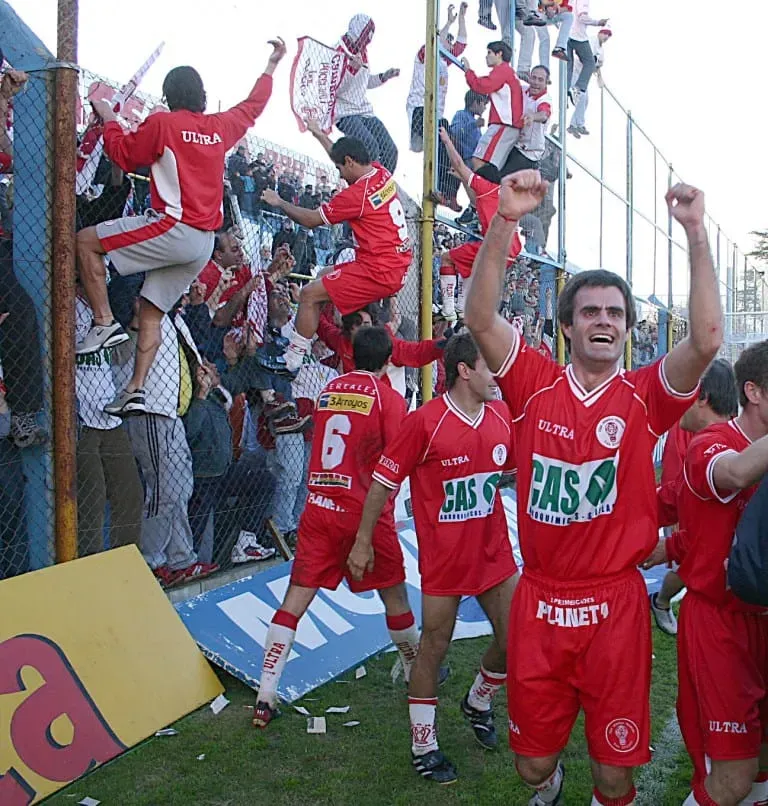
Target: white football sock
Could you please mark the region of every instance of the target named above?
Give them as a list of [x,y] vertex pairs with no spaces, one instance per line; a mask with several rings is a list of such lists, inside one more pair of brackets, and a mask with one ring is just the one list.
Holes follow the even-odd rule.
[[740,802],[739,806],[761,806],[768,803],[768,773],[761,772],[753,785],[749,795],[744,800]]
[[550,777],[541,784],[532,788],[536,791],[537,795],[541,802],[546,804],[553,803],[558,796],[563,779],[563,772],[559,763]]
[[310,352],[312,345],[312,339],[308,339],[303,336],[294,330],[288,347],[285,352],[286,368],[292,372],[299,368],[302,364],[306,355]]
[[412,750],[415,755],[421,756],[438,749],[436,730],[435,724],[436,716],[437,698],[417,698],[409,697],[409,709],[412,737]]
[[410,672],[417,655],[419,644],[420,634],[413,615],[410,611],[408,613],[396,616],[387,616],[386,620],[389,633],[393,643],[397,648],[403,666],[404,678],[407,684],[410,678]]
[[506,674],[502,673],[490,672],[481,665],[480,669],[470,689],[468,696],[468,704],[473,708],[480,711],[486,711],[490,710],[493,698],[506,682]]
[[267,633],[262,671],[258,693],[258,700],[266,703],[273,707],[276,703],[279,681],[288,659],[294,640],[298,621],[294,615],[282,610],[278,610],[273,618]]
[[443,312],[446,316],[455,314],[455,299],[456,275],[440,275],[440,284],[442,295],[442,308]]

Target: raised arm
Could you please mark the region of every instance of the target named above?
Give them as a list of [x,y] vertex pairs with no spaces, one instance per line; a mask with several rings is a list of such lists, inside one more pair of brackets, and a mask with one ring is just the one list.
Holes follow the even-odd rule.
[[765,436],[753,443],[741,453],[726,452],[719,456],[712,467],[713,480],[718,489],[724,491],[733,491],[746,489],[757,483],[768,471],[768,436]]
[[689,304],[690,326],[689,335],[666,356],[664,366],[666,379],[675,391],[683,393],[693,391],[706,368],[715,357],[722,343],[723,333],[723,319],[719,291],[704,221],[705,210],[704,193],[688,185],[678,184],[667,193],[666,199],[671,214],[684,228],[688,242],[690,265],[690,291]]
[[498,371],[507,357],[517,336],[511,324],[501,317],[498,310],[502,295],[506,270],[506,262],[519,219],[537,207],[545,196],[548,183],[542,180],[538,171],[526,170],[504,177],[500,189],[498,210],[492,219],[475,262],[465,308],[465,323],[473,335],[491,371]]
[[453,144],[450,135],[445,128],[440,128],[440,138],[446,149],[452,169],[464,185],[468,187],[472,173]]
[[453,23],[456,21],[457,17],[454,5],[450,4],[447,11],[447,17],[446,22],[439,33],[439,39],[445,48],[449,48],[449,43],[447,38]]
[[261,200],[273,207],[280,210],[291,219],[302,226],[312,229],[321,226],[325,223],[319,210],[311,210],[294,205],[282,199],[277,192],[271,189],[265,189],[262,194]]
[[318,122],[312,119],[308,119],[304,121],[307,129],[315,138],[318,141],[329,156],[332,148],[334,144],[328,135],[323,132],[318,123]]

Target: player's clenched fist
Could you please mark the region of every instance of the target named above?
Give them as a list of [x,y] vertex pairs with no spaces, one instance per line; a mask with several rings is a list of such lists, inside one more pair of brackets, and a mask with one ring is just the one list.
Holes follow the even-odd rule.
[[347,559],[347,564],[353,579],[356,581],[361,581],[366,571],[372,572],[374,567],[374,551],[371,543],[362,543],[357,539]]
[[504,177],[501,183],[499,197],[498,213],[504,218],[518,220],[535,209],[543,200],[548,187],[548,182],[542,179],[538,170],[523,170]]
[[705,197],[702,191],[690,185],[679,183],[669,190],[665,197],[670,213],[684,228],[703,225],[705,211]]

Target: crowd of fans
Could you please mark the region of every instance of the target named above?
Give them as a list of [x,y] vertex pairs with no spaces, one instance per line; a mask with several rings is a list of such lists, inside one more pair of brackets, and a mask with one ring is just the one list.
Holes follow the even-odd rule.
[[[162,343],[146,384],[147,412],[122,420],[102,411],[125,381],[135,342],[77,357],[79,554],[85,555],[111,547],[136,543],[164,586],[210,574],[220,566],[267,559],[275,554],[274,534],[292,540],[304,502],[314,403],[322,387],[346,367],[356,329],[380,322],[413,347],[391,373],[393,385],[411,401],[418,393],[417,366],[435,361],[435,393],[444,381],[437,346],[461,323],[463,288],[458,283],[455,315],[446,320],[438,276],[442,254],[480,236],[477,215],[471,204],[452,226],[441,222],[434,228],[434,341],[417,344],[416,305],[402,316],[395,298],[342,318],[328,305],[310,358],[296,374],[288,372],[283,358],[301,285],[325,266],[347,260],[354,245],[346,226],[301,228],[262,198],[265,190],[274,190],[282,200],[314,211],[341,187],[330,166],[275,159],[281,148],[257,150],[245,139],[226,163],[225,227],[216,234],[211,260],[162,324]],[[576,135],[585,134],[586,85],[593,70],[581,37],[587,26],[607,23],[589,19],[587,1],[519,3],[515,26],[522,40],[516,69],[526,96],[514,145],[498,167],[497,178],[523,167],[537,167],[551,184],[542,206],[520,223],[526,249],[509,268],[501,309],[532,345],[551,351],[553,290],[541,291],[538,257],[545,258],[561,164],[557,126],[550,126],[548,27],[559,30],[553,56],[575,66]],[[6,370],[0,398],[0,578],[28,570],[20,450],[45,442],[49,436],[39,425],[42,402],[42,366],[25,360],[40,349],[34,304],[17,280],[12,250],[12,130],[2,126],[0,296],[0,358]],[[366,53],[375,29],[369,16],[356,14],[341,40],[349,66],[339,90],[335,124],[343,133],[363,139],[372,157],[394,171],[398,152],[383,122],[375,116],[366,92],[399,75],[397,68],[372,75]],[[444,115],[448,78],[467,44],[466,2],[457,13],[451,5],[441,36],[438,116],[460,156],[469,166],[494,117],[494,87],[468,69],[464,106],[448,120]],[[128,176],[102,156],[92,183],[77,199],[78,229],[114,218],[144,213],[149,206],[147,169]],[[121,277],[108,266],[110,304],[122,326],[135,329],[142,275]],[[417,53],[407,105],[413,151],[423,150],[424,48]],[[451,171],[445,146],[440,143],[436,200],[459,213],[458,181]],[[492,73],[509,65],[511,30],[505,2],[495,4],[502,39],[489,45]],[[636,363],[647,363],[655,356],[653,326],[642,322],[634,335]],[[2,118],[24,79],[13,71],[5,73],[0,94]],[[87,331],[93,314],[80,288],[76,304],[77,340]],[[495,30],[490,0],[480,2],[479,25]],[[81,135],[80,158],[86,160],[91,128]],[[540,43],[540,66],[530,63],[535,35]],[[601,29],[600,49],[611,33]],[[458,18],[458,36],[449,32]]]

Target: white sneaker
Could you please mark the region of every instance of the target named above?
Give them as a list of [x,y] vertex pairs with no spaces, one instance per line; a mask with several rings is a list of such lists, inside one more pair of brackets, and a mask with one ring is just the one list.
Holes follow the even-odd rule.
[[275,548],[268,548],[260,544],[256,534],[245,530],[241,530],[237,541],[232,551],[230,560],[234,564],[241,564],[256,561],[263,561],[275,556],[276,552]]
[[663,609],[657,605],[657,600],[658,594],[654,593],[649,595],[650,606],[657,625],[660,630],[665,633],[672,636],[676,636],[678,631],[678,626],[676,617],[671,608]]
[[76,344],[76,355],[88,354],[97,352],[104,348],[112,348],[129,340],[129,336],[120,323],[114,322],[107,326],[93,324],[91,328],[80,343]]
[[450,297],[443,298],[442,313],[446,320],[453,323],[457,318],[455,304],[455,300]]

